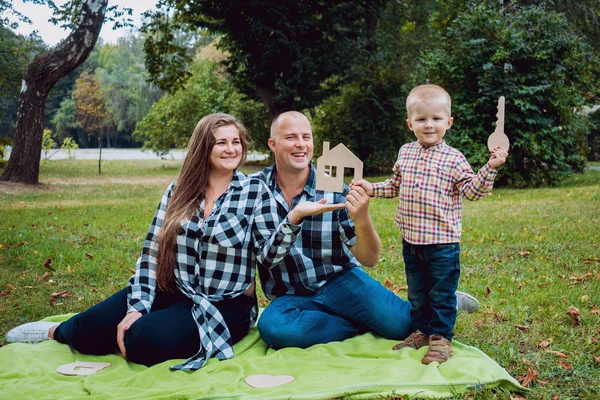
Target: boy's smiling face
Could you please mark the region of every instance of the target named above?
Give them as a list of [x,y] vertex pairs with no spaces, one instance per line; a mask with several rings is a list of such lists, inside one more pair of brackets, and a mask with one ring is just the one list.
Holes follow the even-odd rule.
[[415,135],[422,146],[432,146],[441,143],[446,132],[452,125],[453,119],[448,112],[448,105],[441,96],[439,99],[433,99],[430,101],[417,101],[411,108],[410,116],[407,120],[408,127]]

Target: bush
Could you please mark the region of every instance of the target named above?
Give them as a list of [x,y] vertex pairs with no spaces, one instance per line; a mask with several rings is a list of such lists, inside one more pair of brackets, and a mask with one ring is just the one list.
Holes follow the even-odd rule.
[[43,132],[42,145],[43,155],[43,159],[45,160],[49,160],[49,159],[52,155],[50,152],[51,149],[56,148],[56,143],[52,138],[52,133],[50,129],[44,129]]
[[0,168],[4,168],[7,164],[7,160],[5,160],[6,155],[8,146],[13,146],[13,143],[14,144],[12,139],[7,137],[0,137]]
[[430,80],[446,88],[452,96],[455,121],[447,142],[462,151],[475,166],[483,165],[489,157],[486,143],[495,126],[497,99],[503,94],[506,98],[505,132],[511,140],[510,156],[505,167],[501,168],[498,181],[518,186],[554,185],[574,172],[582,172],[585,167],[586,136],[589,131],[589,123],[586,117],[575,111],[585,103],[585,94],[593,85],[593,68],[598,64],[585,43],[571,31],[564,16],[538,7],[518,7],[514,5],[504,11],[485,3],[473,5],[455,20],[447,31],[446,37],[433,52],[428,53],[424,58]]
[[61,144],[60,148],[66,152],[69,159],[74,158],[75,152],[75,150],[79,148],[78,144],[70,137],[68,137],[64,139],[62,144]]

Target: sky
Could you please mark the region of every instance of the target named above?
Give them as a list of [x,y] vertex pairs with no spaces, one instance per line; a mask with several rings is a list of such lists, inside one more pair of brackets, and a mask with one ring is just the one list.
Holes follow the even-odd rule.
[[[52,17],[50,9],[46,6],[36,5],[28,2],[24,4],[22,0],[13,0],[13,8],[26,15],[32,20],[33,24],[20,23],[16,32],[25,35],[29,35],[33,30],[37,30],[39,34],[48,45],[53,46],[68,36],[69,31],[63,29],[48,22],[48,19]],[[109,0],[109,6],[116,5],[123,7],[128,7],[133,9],[133,13],[132,17],[134,25],[139,28],[141,24],[140,14],[155,7],[157,0]],[[118,38],[126,36],[128,29],[123,28],[116,30],[112,30],[112,23],[104,23],[99,36],[104,40],[104,43],[116,43]],[[57,5],[65,2],[64,0],[56,0]]]

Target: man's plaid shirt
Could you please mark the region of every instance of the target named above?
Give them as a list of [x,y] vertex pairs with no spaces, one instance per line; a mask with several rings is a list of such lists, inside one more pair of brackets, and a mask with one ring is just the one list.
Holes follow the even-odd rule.
[[[257,261],[267,268],[281,260],[295,240],[300,227],[290,224],[287,219],[280,224],[275,201],[267,186],[261,180],[248,178],[236,171],[226,192],[218,199],[210,216],[203,221],[204,200],[192,218],[181,222],[181,228],[176,240],[176,263],[174,267],[175,279],[179,290],[193,300],[192,314],[197,323],[201,345],[198,353],[181,364],[170,368],[177,370],[195,370],[201,368],[210,357],[214,356],[222,360],[233,357],[229,330],[221,314],[212,303],[242,295],[255,278],[255,266]],[[158,248],[158,235],[176,182],[172,182],[165,192],[154,217],[141,254],[137,262],[136,274],[130,280],[128,297],[129,305],[128,312],[137,311],[143,314],[150,312],[156,289],[156,259]],[[255,304],[251,317],[251,325],[256,322],[258,309]]]
[[[327,279],[344,270],[361,266],[349,249],[356,244],[356,234],[353,222],[350,218],[346,209],[342,209],[303,219],[301,232],[289,254],[284,257],[283,261],[270,268],[259,264],[259,272],[263,291],[270,300],[287,294],[306,295],[314,292],[325,283]],[[277,202],[277,208],[280,218],[285,218],[290,210],[301,202],[307,201],[316,202],[324,198],[331,204],[345,203],[349,189],[345,184],[343,193],[327,192],[316,190],[316,169],[311,162],[311,169],[309,178],[302,193],[293,198],[291,207],[288,206],[283,194],[275,179],[275,166],[270,167],[249,176],[259,178],[265,182],[272,191]]]
[[422,245],[460,242],[462,227],[462,197],[471,200],[478,200],[491,190],[498,171],[486,165],[475,175],[464,155],[442,141],[441,143],[430,147],[423,146],[418,142],[408,143],[401,147],[397,160],[393,168],[393,177],[385,181],[373,184],[374,197],[384,197],[389,198],[399,196],[399,205],[395,221],[405,240],[411,244]]

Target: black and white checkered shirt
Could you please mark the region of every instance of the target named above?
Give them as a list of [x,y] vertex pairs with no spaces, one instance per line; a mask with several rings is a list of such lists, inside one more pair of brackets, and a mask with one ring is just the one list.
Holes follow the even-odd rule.
[[[315,216],[304,218],[301,233],[295,241],[293,250],[280,262],[271,268],[259,266],[259,273],[263,290],[268,298],[272,299],[288,294],[304,295],[312,293],[324,284],[327,279],[340,272],[361,265],[351,252],[349,248],[356,244],[356,234],[354,224],[345,208]],[[275,175],[275,166],[268,167],[249,176],[259,178],[268,184],[277,202],[277,209],[280,218],[285,218],[290,210],[300,202],[309,201],[316,202],[325,197],[330,204],[345,203],[349,188],[345,184],[343,193],[328,192],[316,190],[316,170],[312,162],[310,175],[303,191],[292,199],[292,207],[288,206],[283,194],[276,182]]]
[[[194,301],[192,314],[198,326],[201,347],[198,353],[181,364],[170,368],[176,370],[195,370],[201,368],[210,357],[214,356],[221,360],[233,357],[229,330],[219,311],[212,303],[242,295],[254,280],[256,261],[267,268],[281,260],[288,251],[300,230],[300,226],[293,225],[286,219],[280,224],[275,199],[263,181],[248,178],[236,171],[226,192],[218,199],[210,216],[203,221],[204,200],[192,218],[181,222],[181,228],[176,240],[176,254],[175,279],[179,290]],[[136,274],[130,279],[128,301],[128,312],[137,311],[144,314],[150,311],[155,296],[156,284],[156,259],[158,247],[158,235],[164,219],[167,206],[176,185],[173,181],[164,193],[153,220],[140,257],[137,262]],[[256,304],[252,310],[251,323],[255,324],[258,310]]]

